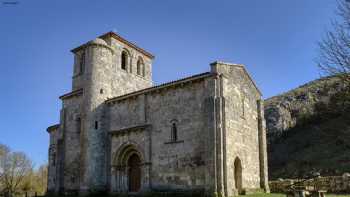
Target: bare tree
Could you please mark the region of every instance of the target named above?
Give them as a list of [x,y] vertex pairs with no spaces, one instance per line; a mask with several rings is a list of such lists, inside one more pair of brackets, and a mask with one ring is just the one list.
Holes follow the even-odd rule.
[[0,194],[4,193],[5,187],[5,185],[3,181],[1,181],[3,179],[5,172],[5,166],[6,160],[8,157],[8,155],[10,151],[10,149],[6,146],[2,144],[0,144],[0,190]]
[[320,53],[317,62],[322,71],[328,75],[336,75],[342,78],[346,85],[350,85],[350,74],[349,76],[350,68],[350,0],[338,0],[337,13],[339,19],[334,21],[332,24],[332,30],[328,31],[323,39],[319,43],[319,47]]
[[31,162],[24,153],[18,152],[11,152],[10,149],[3,145],[0,145],[0,181],[0,188],[3,190],[0,192],[8,196],[12,196],[17,193],[19,192],[18,189],[20,185],[26,176],[31,172],[32,168],[32,164]]
[[36,170],[32,173],[32,178],[30,179],[34,182],[31,185],[31,191],[37,192],[38,195],[43,195],[46,193],[47,185],[48,168],[46,164],[42,165]]

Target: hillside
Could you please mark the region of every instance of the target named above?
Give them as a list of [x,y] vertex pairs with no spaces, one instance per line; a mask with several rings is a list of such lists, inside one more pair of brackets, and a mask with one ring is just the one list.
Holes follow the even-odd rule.
[[329,77],[316,80],[299,87],[283,94],[270,98],[265,101],[265,116],[267,125],[268,141],[269,173],[271,179],[284,178],[291,178],[302,177],[314,172],[320,172],[322,176],[331,175],[339,175],[345,172],[350,172],[350,109],[349,96],[345,88],[337,77]]

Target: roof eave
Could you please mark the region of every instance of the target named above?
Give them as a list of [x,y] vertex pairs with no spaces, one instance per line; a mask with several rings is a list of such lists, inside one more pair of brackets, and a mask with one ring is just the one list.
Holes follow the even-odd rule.
[[105,101],[108,105],[108,103],[112,103],[116,101],[123,100],[131,97],[136,96],[147,93],[157,90],[169,87],[178,85],[179,84],[197,80],[202,79],[209,77],[215,76],[217,74],[209,72],[204,72],[206,73],[203,73],[185,78],[174,81],[173,81],[156,86],[151,87],[127,94],[111,98]]
[[53,131],[58,129],[60,125],[61,124],[56,124],[51,126],[50,126],[45,130],[49,133],[51,133]]
[[73,91],[63,95],[58,98],[62,100],[73,97],[74,96],[78,96],[82,94],[83,94],[83,88],[79,88],[81,89],[75,90]]

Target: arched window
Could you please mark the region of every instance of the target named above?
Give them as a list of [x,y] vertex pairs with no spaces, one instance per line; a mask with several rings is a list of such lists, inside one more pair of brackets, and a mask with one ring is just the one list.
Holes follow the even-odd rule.
[[243,193],[242,192],[242,166],[241,161],[237,156],[234,162],[234,175],[235,187],[239,194]]
[[144,71],[143,73],[144,67],[143,69],[144,65],[142,58],[139,58],[137,62],[137,75],[141,75],[141,73],[143,77],[144,75]]
[[145,77],[145,64],[143,64],[142,69],[142,76]]
[[128,53],[125,51],[123,51],[121,55],[121,67],[123,70],[127,70],[128,60]]
[[176,142],[178,139],[177,127],[177,123],[176,121],[172,121],[171,126],[171,140],[172,142]]

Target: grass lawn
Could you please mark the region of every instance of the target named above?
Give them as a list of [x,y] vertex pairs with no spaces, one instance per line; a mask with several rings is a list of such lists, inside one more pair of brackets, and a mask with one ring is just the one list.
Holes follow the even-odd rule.
[[287,196],[285,194],[273,193],[255,193],[257,194],[242,195],[239,196],[241,197],[283,197]]
[[[257,193],[259,194],[255,194],[243,195],[239,197],[284,197],[287,195],[283,194],[273,193],[268,194],[264,193]],[[350,197],[350,194],[336,195],[338,194],[326,194],[326,197]]]
[[341,195],[329,194],[327,195],[326,193],[326,197],[350,197],[350,194],[344,195],[346,194]]

